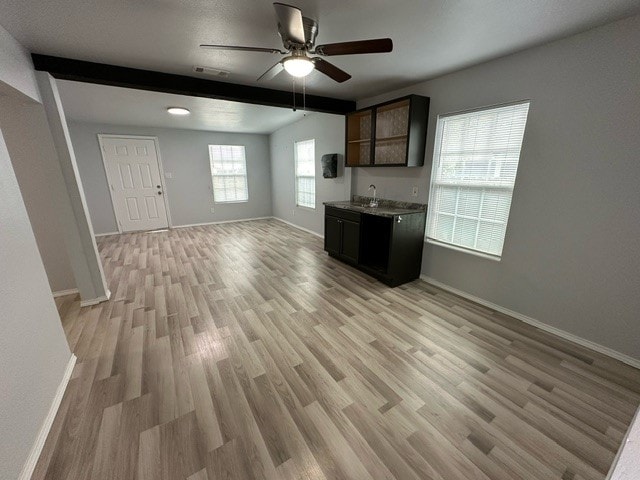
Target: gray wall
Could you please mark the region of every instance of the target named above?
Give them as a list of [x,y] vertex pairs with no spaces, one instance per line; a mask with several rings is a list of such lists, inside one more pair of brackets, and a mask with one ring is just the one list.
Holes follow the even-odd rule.
[[[314,113],[295,123],[282,128],[271,134],[270,141],[272,181],[271,186],[273,198],[273,215],[279,218],[320,234],[324,235],[324,208],[321,202],[328,201],[349,199],[351,185],[351,169],[344,169],[344,153],[345,131],[344,117],[330,114]],[[316,155],[316,209],[295,206],[295,184],[294,141],[315,139]],[[320,162],[321,156],[328,153],[340,153],[339,160],[338,177],[333,179],[323,179]]]
[[[71,356],[51,294],[44,268],[1,131],[0,132],[0,239],[0,305],[2,332],[0,339],[0,434],[3,440],[0,444],[0,479],[17,479],[30,452],[51,405],[67,364]],[[38,97],[28,54],[0,28],[0,89],[13,89],[12,97],[19,91]],[[24,73],[15,77],[15,82],[7,87],[4,81],[13,82],[2,77],[6,65]],[[32,131],[26,130],[22,133],[28,138],[35,138]],[[20,101],[29,103],[27,97],[21,96]]]
[[[42,104],[26,104],[4,96],[0,101],[0,123],[15,172],[47,275],[52,292],[74,289],[76,284],[65,242],[65,221],[72,218],[71,207]],[[28,131],[32,135],[24,135]]]
[[[267,216],[271,216],[271,199],[269,153],[269,140],[267,135],[224,133],[176,129],[148,128],[69,122],[71,136],[95,234],[118,232],[97,137],[98,134],[111,134],[157,136],[164,172],[172,173],[172,178],[165,178],[172,225],[177,226]],[[223,204],[214,204],[208,153],[208,144],[227,144],[244,145],[246,150],[249,196],[249,201],[245,203]]]
[[35,79],[35,73],[29,52],[24,48],[0,25],[0,91],[5,90],[6,95],[18,97],[25,96],[32,100],[40,101],[39,91]]
[[531,104],[502,260],[497,262],[425,243],[423,274],[456,288],[633,357],[640,360],[640,207],[640,17],[637,16],[578,35],[359,103],[360,107],[409,93],[431,96],[430,122],[425,166],[421,168],[354,169],[354,193],[364,193],[371,182],[375,183],[383,197],[408,199],[412,185],[420,185],[419,201],[427,202],[437,114],[530,98]]
[[72,217],[65,223],[65,230],[67,250],[76,283],[81,299],[81,304],[107,300],[110,295],[98,251],[79,172],[73,147],[70,138],[66,119],[55,79],[46,72],[36,72],[36,78],[53,143],[63,177],[71,208]]

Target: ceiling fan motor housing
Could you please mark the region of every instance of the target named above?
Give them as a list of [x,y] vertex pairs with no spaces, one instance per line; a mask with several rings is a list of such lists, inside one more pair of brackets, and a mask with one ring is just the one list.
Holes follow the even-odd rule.
[[311,49],[315,43],[319,30],[317,21],[303,16],[302,16],[305,39],[305,44],[300,44],[293,41],[288,37],[286,31],[282,27],[280,23],[278,23],[278,32],[282,39],[285,49],[290,50],[303,50]]

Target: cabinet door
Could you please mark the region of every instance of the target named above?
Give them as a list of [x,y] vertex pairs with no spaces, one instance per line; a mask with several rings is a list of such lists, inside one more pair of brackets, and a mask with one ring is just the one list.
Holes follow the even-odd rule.
[[337,218],[330,216],[325,216],[325,251],[336,255],[340,253],[341,248],[341,239],[342,235],[341,230],[341,221]]
[[410,101],[408,98],[400,101],[379,106],[376,110],[375,129],[375,142],[374,165],[405,165],[407,162],[407,151],[409,127]]
[[342,230],[342,247],[341,254],[344,258],[357,263],[359,259],[360,235],[360,224],[346,220],[341,220]]
[[371,154],[373,111],[370,109],[357,112],[347,115],[347,128],[346,137],[347,141],[346,156],[346,166],[366,166],[371,164]]

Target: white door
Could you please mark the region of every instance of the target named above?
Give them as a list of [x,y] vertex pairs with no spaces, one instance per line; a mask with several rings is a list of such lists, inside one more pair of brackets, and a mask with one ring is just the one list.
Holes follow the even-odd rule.
[[168,227],[167,215],[155,141],[147,138],[100,136],[100,142],[115,213],[121,232],[145,230],[154,230]]

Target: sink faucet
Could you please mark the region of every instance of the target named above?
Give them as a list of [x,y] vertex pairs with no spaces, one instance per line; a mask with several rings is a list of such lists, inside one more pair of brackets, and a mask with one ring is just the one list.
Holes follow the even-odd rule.
[[372,188],[373,190],[373,197],[369,204],[370,207],[376,207],[378,206],[378,202],[376,198],[376,186],[373,184],[371,184],[368,189],[368,193]]

